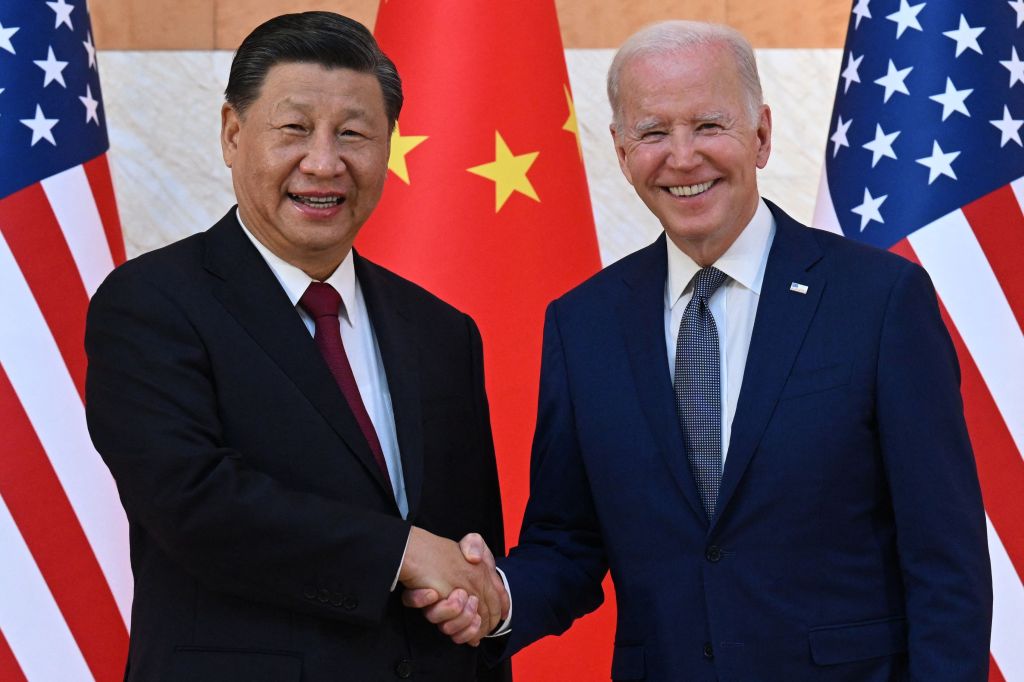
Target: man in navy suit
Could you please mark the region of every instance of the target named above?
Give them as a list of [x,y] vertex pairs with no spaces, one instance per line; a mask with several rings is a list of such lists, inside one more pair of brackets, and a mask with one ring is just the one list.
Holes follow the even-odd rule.
[[[531,493],[518,546],[499,564],[512,597],[512,617],[486,645],[493,657],[507,656],[545,635],[560,633],[603,601],[601,582],[609,569],[616,589],[618,616],[611,676],[615,680],[788,682],[801,681],[986,681],[992,597],[985,518],[958,388],[959,368],[927,274],[905,259],[800,225],[758,194],[756,171],[769,160],[772,125],[748,42],[732,29],[688,21],[651,26],[628,40],[613,60],[608,85],[614,117],[611,129],[622,172],[663,226],[666,234],[552,303],[546,317],[538,417],[531,466]],[[427,607],[427,616],[449,634],[479,636],[456,595]],[[418,607],[434,600],[430,592],[414,592],[405,601]]]

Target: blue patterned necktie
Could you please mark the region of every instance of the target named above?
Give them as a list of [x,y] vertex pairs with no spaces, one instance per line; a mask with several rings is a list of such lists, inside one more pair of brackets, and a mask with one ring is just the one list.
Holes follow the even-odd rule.
[[697,273],[692,297],[683,314],[677,339],[674,384],[676,404],[690,466],[709,520],[713,519],[722,473],[722,441],[721,374],[719,339],[715,322],[709,308],[709,299],[726,278],[724,273],[712,267],[706,267]]

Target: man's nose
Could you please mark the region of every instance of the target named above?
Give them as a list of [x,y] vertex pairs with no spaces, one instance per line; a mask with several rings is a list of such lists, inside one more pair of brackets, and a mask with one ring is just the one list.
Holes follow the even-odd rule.
[[702,157],[694,136],[690,131],[678,129],[672,132],[668,141],[669,145],[667,163],[672,169],[689,170],[700,164]]
[[300,169],[303,173],[323,177],[333,177],[344,172],[346,165],[342,155],[342,146],[337,138],[333,133],[316,131],[310,138],[308,147],[300,163]]

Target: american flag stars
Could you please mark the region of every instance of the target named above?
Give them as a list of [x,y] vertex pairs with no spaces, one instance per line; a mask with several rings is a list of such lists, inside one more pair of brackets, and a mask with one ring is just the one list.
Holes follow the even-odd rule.
[[1001,169],[1015,165],[1009,156],[1022,154],[1021,130],[1024,125],[1024,104],[1019,89],[1024,83],[1024,30],[1024,0],[983,3],[955,3],[930,0],[858,0],[853,4],[837,92],[826,161],[829,178],[861,178],[859,183],[832,183],[833,202],[844,231],[884,248],[935,219],[1009,181]]
[[921,3],[916,5],[910,6],[906,0],[901,0],[900,7],[898,11],[888,15],[886,18],[897,24],[896,33],[896,38],[899,39],[909,27],[922,32],[922,27],[917,17],[927,3]]
[[33,119],[21,119],[20,122],[32,131],[31,146],[44,139],[56,147],[56,141],[53,136],[52,129],[60,121],[57,119],[47,119],[44,115],[39,105],[36,105],[35,116]]
[[59,0],[55,2],[45,2],[55,12],[55,20],[54,29],[58,28],[63,25],[72,30],[74,29],[71,19],[71,14],[75,7],[68,4],[63,0]]
[[1024,24],[1024,0],[1009,0],[1009,4],[1016,13],[1016,27],[1019,28]]
[[848,56],[848,62],[840,77],[845,81],[844,92],[848,91],[852,82],[860,83],[859,70],[859,66],[863,59],[863,55],[856,57],[851,52]]
[[85,0],[34,0],[30,2],[0,2],[0,86],[6,90],[0,98],[0,161],[5,169],[0,182],[0,196],[96,156],[108,148],[97,59]]
[[60,61],[56,59],[52,46],[48,50],[47,58],[44,60],[34,60],[34,63],[45,72],[43,88],[55,81],[66,88],[66,84],[63,75],[63,71],[69,63],[65,61]]
[[14,34],[18,32],[19,27],[6,27],[6,29],[1,21],[0,23],[0,48],[12,54],[16,54],[16,53],[11,40]]
[[1010,88],[1018,82],[1024,83],[1024,61],[1020,60],[1017,53],[1016,47],[1013,47],[1010,60],[1000,61],[1000,64],[1006,68],[1010,73]]
[[1024,146],[1021,139],[1020,130],[1024,123],[1024,119],[1015,119],[1011,117],[1008,107],[1004,105],[1003,110],[1003,119],[989,121],[991,124],[1001,131],[1001,138],[1000,147],[1004,146],[1012,140],[1019,146]]

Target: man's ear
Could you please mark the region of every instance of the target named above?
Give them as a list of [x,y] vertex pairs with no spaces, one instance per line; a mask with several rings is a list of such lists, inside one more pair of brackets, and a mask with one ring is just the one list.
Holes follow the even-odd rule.
[[237,151],[238,137],[241,125],[239,114],[230,104],[226,103],[222,105],[221,114],[221,137],[222,155],[226,166],[231,168]]
[[769,105],[761,105],[757,129],[758,149],[756,160],[757,168],[762,169],[766,166],[771,150],[772,117]]
[[633,185],[630,171],[626,162],[626,153],[622,136],[618,131],[614,123],[609,126],[609,127],[621,171],[630,185]]

